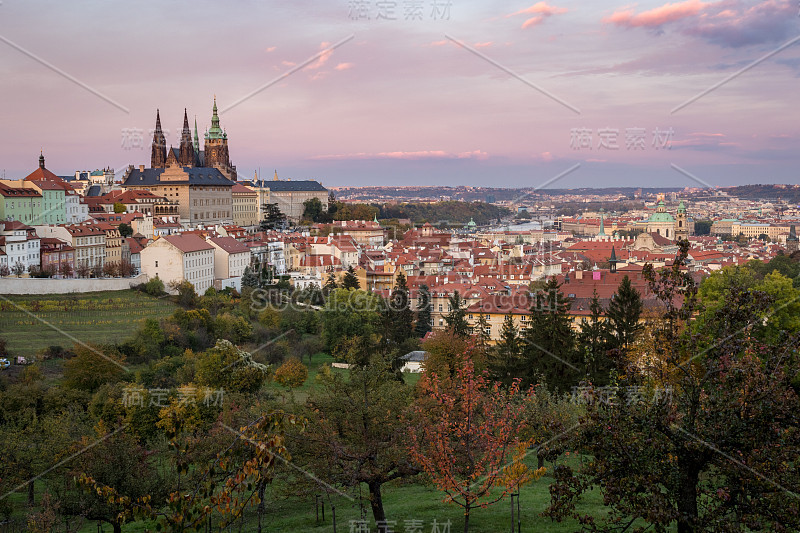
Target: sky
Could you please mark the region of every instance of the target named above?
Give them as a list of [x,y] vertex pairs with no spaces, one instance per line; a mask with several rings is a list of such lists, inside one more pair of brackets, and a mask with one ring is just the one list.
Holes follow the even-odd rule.
[[796,0],[623,1],[307,0],[284,2],[246,0],[177,2],[168,0],[135,2],[2,0],[0,4],[0,92],[3,114],[0,130],[0,168],[7,179],[22,178],[34,169],[42,149],[49,169],[60,176],[98,168],[148,164],[157,108],[169,143],[178,146],[184,108],[202,134],[208,128],[215,94],[240,180],[259,172],[266,178],[317,179],[327,186],[402,185],[453,185],[554,188],[621,186],[691,187],[800,182],[800,3]]

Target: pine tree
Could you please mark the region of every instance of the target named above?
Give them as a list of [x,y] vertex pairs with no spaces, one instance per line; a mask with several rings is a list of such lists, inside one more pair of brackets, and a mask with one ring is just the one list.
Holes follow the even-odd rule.
[[469,336],[471,332],[471,328],[466,319],[466,305],[464,301],[457,290],[449,297],[450,311],[444,318],[449,328],[457,335],[463,337]]
[[571,303],[562,293],[558,282],[554,276],[545,285],[544,291],[537,294],[530,312],[530,323],[523,335],[523,357],[527,375],[523,377],[525,384],[534,384],[540,375],[544,378],[548,385],[560,390],[564,391],[576,385],[582,376],[583,357],[575,351],[575,335],[572,329],[569,314]]
[[348,268],[344,276],[343,281],[343,288],[348,289],[355,289],[357,290],[361,288],[359,281],[355,273],[353,266],[351,264]]
[[241,284],[244,287],[258,288],[258,282],[258,278],[249,265],[244,270],[242,277]]
[[584,356],[584,365],[586,377],[596,386],[603,386],[609,383],[609,372],[613,366],[612,362],[607,355],[610,334],[608,321],[602,319],[603,310],[595,289],[589,308],[591,313],[590,318],[581,320],[580,330],[577,336],[578,346]]
[[389,309],[392,316],[392,341],[400,345],[414,335],[414,314],[410,307],[410,298],[405,276],[401,271],[397,278],[397,283],[391,294]]
[[491,326],[485,314],[482,311],[479,315],[473,331],[476,337],[476,346],[486,352],[488,349],[490,344],[491,336],[490,330]]
[[429,289],[426,284],[422,284],[419,289],[418,295],[417,314],[417,318],[415,328],[415,332],[417,337],[421,338],[431,331],[431,310],[432,312],[431,295]]
[[331,272],[328,277],[322,289],[324,295],[327,296],[333,291],[337,289],[338,287],[334,273]]
[[514,378],[520,377],[522,371],[521,360],[521,350],[522,346],[519,329],[516,324],[512,313],[508,313],[505,317],[501,330],[499,339],[490,362],[490,371],[492,378],[506,385],[510,385]]
[[606,314],[610,323],[611,334],[613,338],[613,348],[627,350],[642,326],[639,322],[642,311],[642,303],[639,291],[632,286],[630,279],[626,275],[621,282],[616,293],[613,297]]

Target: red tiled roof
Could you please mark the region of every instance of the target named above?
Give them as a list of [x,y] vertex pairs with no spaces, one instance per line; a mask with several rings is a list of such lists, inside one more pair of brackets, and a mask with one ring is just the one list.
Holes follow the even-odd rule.
[[205,250],[214,250],[213,246],[200,237],[194,234],[186,234],[184,235],[173,235],[160,237],[177,248],[184,253],[188,253]]

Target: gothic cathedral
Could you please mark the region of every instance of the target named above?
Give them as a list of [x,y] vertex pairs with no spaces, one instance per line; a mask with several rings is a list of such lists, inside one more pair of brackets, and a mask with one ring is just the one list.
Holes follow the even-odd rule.
[[204,137],[204,150],[200,151],[197,123],[195,119],[193,138],[189,127],[188,116],[185,108],[183,126],[181,131],[180,144],[178,149],[171,147],[167,150],[166,139],[161,126],[160,111],[157,110],[156,126],[154,131],[151,155],[151,168],[164,168],[174,166],[187,167],[216,168],[231,181],[237,181],[236,167],[231,164],[229,156],[227,133],[220,128],[216,100],[214,100],[211,123],[211,128],[206,131]]

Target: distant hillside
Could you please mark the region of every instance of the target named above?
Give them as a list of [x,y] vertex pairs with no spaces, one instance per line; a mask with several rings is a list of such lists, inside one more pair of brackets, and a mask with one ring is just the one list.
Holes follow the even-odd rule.
[[793,204],[800,203],[800,185],[766,184],[757,184],[721,188],[730,195],[743,199],[760,200],[770,200],[768,201],[781,200]]
[[406,203],[377,206],[380,210],[379,219],[406,218],[417,224],[428,222],[432,224],[444,223],[448,225],[458,225],[467,224],[472,218],[478,226],[495,222],[500,218],[511,214],[509,209],[482,202],[469,202],[446,201],[434,203]]

